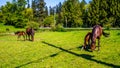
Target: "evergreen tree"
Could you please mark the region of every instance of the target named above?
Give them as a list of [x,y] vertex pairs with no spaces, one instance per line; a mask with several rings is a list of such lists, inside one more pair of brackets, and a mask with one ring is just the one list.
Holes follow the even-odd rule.
[[28,3],[27,8],[30,8],[30,5],[29,0],[27,0],[27,5]]
[[93,26],[97,24],[101,24],[99,22],[99,14],[100,16],[99,9],[99,4],[100,0],[93,0],[90,5],[90,8],[88,10],[88,18],[89,24],[87,25],[92,26]]
[[63,5],[62,9],[63,15],[65,21],[64,25],[65,24],[64,26],[69,27],[80,27],[82,25],[83,21],[81,15],[82,17],[82,11],[81,13],[80,7],[79,0],[68,0],[64,2]]
[[60,1],[59,3],[56,7],[56,13],[58,16],[56,20],[57,20],[56,25],[61,24],[62,26],[63,19],[62,18],[63,16],[61,11],[62,9],[62,5]]
[[44,0],[40,0],[39,5],[39,21],[43,22],[43,20],[45,17],[45,6],[46,2],[45,4]]
[[50,15],[54,15],[54,8],[52,8],[51,6],[49,7]]
[[120,17],[120,12],[119,14],[120,10],[119,8],[118,10],[120,3],[120,1],[118,0],[108,0],[110,1],[106,0],[94,0],[90,3],[90,7],[88,11],[88,15],[87,20],[89,21],[89,25],[94,26],[92,25],[99,24],[102,26],[110,26],[108,27],[113,26],[114,27],[119,26],[120,28],[120,24],[117,22],[120,22],[120,20],[117,18],[120,18],[119,15]]
[[37,16],[36,5],[35,0],[32,0],[32,6],[34,18]]
[[42,25],[42,23],[46,15],[45,10],[45,6],[46,2],[45,4],[44,0],[32,0],[32,7],[35,21],[36,21],[40,24],[38,25]]
[[17,0],[17,6],[19,7],[17,7],[19,11],[21,11],[25,9],[25,5],[27,4],[26,0]]
[[80,4],[80,9],[82,13],[83,25],[83,27],[87,27],[88,26],[87,23],[87,11],[88,7],[86,1],[84,0],[82,0]]
[[48,7],[46,5],[45,10],[45,17],[49,16],[48,15]]

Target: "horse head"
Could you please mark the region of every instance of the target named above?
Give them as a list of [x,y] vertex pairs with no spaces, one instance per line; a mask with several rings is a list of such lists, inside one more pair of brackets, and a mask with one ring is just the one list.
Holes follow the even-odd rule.
[[96,43],[94,42],[92,42],[90,46],[92,51],[95,50],[96,46]]

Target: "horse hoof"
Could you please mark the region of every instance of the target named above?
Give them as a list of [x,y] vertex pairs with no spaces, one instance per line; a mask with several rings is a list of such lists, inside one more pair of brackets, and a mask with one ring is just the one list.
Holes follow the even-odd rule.
[[84,48],[83,46],[81,49],[81,52]]

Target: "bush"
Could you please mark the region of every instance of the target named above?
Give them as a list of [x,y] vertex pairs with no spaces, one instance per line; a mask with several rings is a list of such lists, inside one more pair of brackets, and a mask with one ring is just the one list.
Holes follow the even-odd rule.
[[65,31],[64,27],[60,24],[56,25],[58,26],[52,26],[51,29],[53,31],[64,32],[65,32]]
[[29,21],[31,22],[28,22],[26,28],[31,27],[36,30],[40,29],[39,28],[39,24],[33,21]]

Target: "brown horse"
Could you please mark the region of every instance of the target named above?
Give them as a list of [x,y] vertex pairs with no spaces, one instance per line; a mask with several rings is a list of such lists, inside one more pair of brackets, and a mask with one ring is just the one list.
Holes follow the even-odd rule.
[[98,39],[98,52],[100,49],[100,38],[102,34],[106,37],[108,37],[109,34],[104,32],[102,29],[102,27],[98,25],[95,25],[92,30],[91,39],[91,45],[90,46],[92,51],[95,50],[96,46],[96,39]]
[[90,46],[91,32],[88,32],[85,37],[84,40],[84,44],[82,48],[83,49],[88,49]]
[[[28,36],[28,39],[34,41],[34,36],[35,32],[33,28],[26,28],[26,34],[27,32],[26,38],[26,40]],[[30,37],[31,37],[31,38],[30,39]]]
[[18,41],[19,39],[22,35],[25,41],[25,37],[26,33],[23,31],[18,31],[14,33],[16,34],[14,35],[18,35],[18,39],[17,37]]

